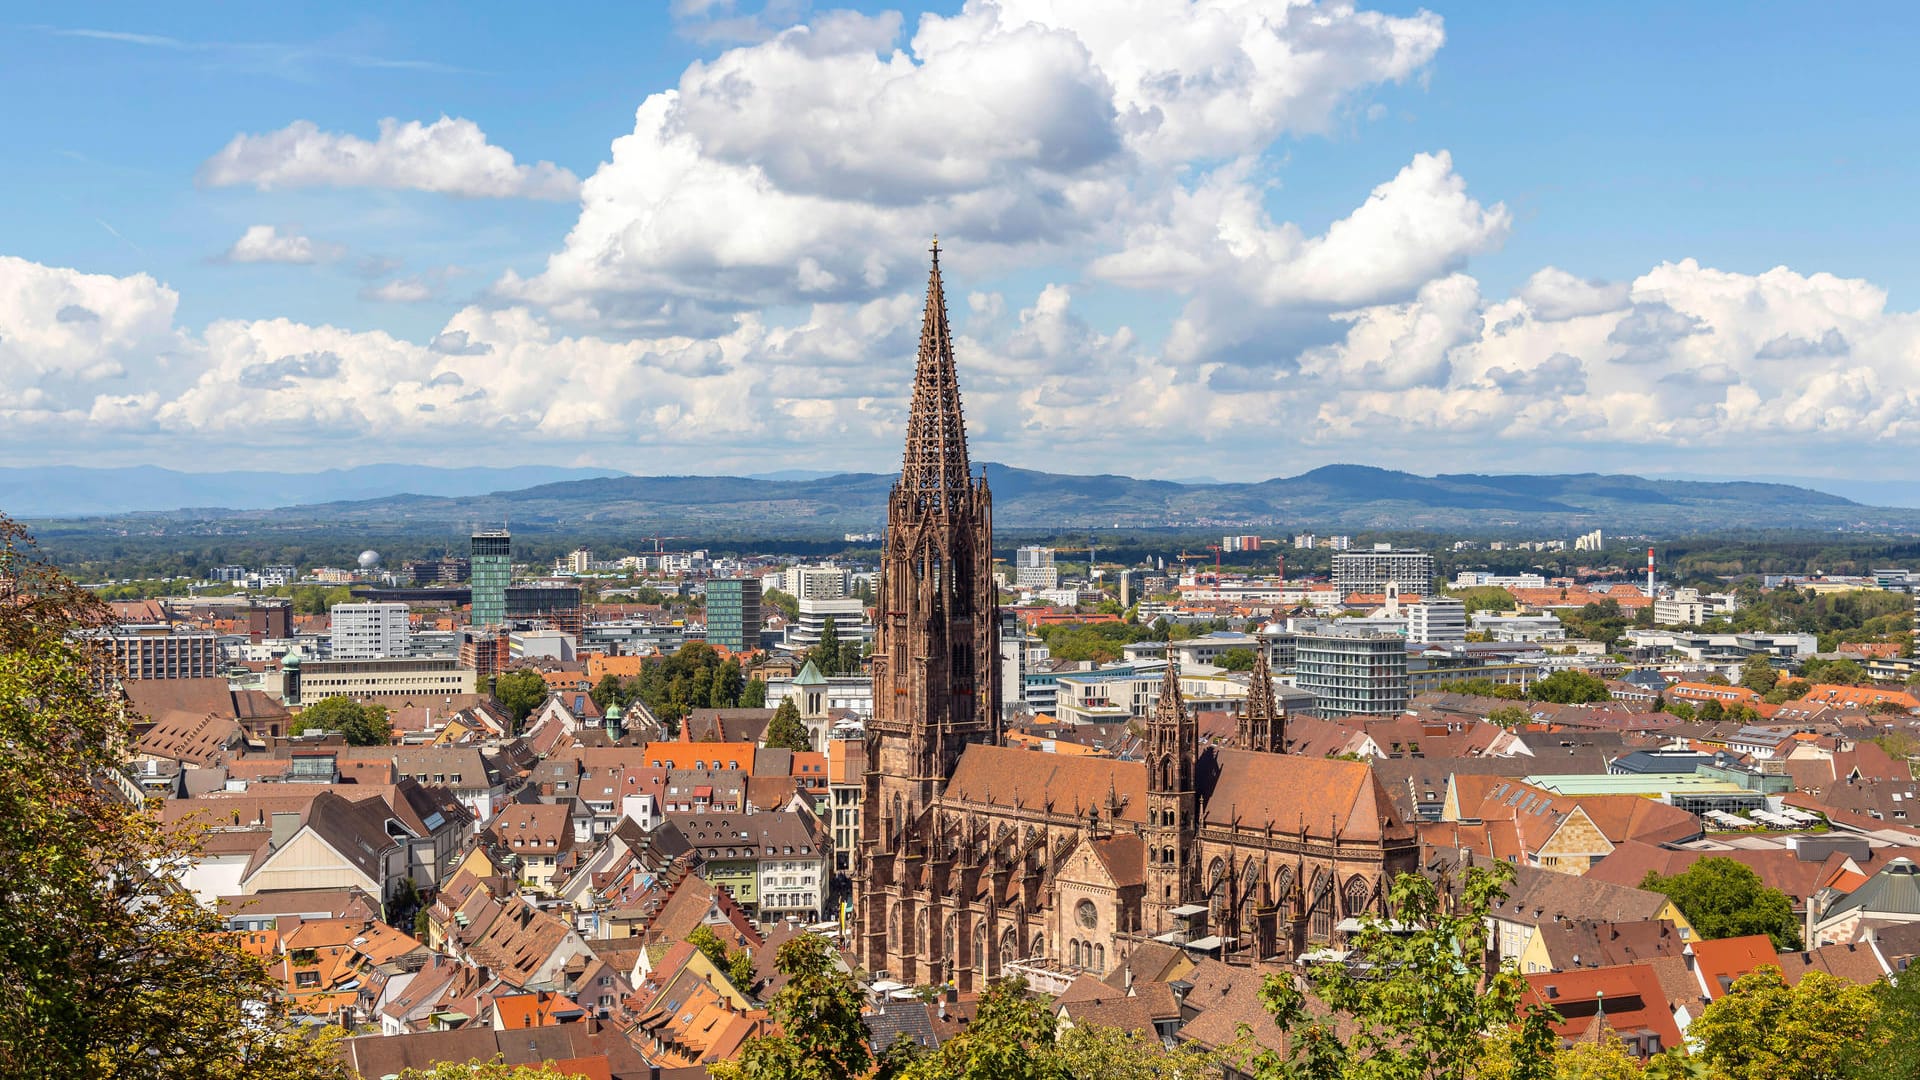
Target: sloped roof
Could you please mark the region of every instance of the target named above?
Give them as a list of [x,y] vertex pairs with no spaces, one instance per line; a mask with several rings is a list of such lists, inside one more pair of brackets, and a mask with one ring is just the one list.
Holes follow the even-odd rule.
[[1204,824],[1227,825],[1237,819],[1244,827],[1271,823],[1276,830],[1294,830],[1304,826],[1311,835],[1323,835],[1329,819],[1344,840],[1407,840],[1415,837],[1412,828],[1401,818],[1373,770],[1366,763],[1237,750],[1215,749],[1217,772],[1207,797]]
[[1006,747],[972,744],[965,749],[944,795],[948,801],[1035,807],[1051,801],[1058,812],[1107,806],[1110,792],[1119,795],[1121,820],[1145,823],[1146,775],[1145,764],[1098,757],[1057,755]]
[[1867,881],[1828,910],[1827,918],[1834,918],[1853,911],[1920,916],[1920,866],[1904,856],[1894,859]]

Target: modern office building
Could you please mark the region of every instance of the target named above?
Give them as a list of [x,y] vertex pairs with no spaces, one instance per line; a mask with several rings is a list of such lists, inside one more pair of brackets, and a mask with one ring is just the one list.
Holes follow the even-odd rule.
[[866,603],[856,598],[816,600],[801,598],[798,605],[798,619],[788,628],[787,645],[797,653],[817,644],[828,620],[834,621],[836,634],[841,642],[864,641],[872,637],[872,628],[865,623]]
[[330,660],[357,660],[408,656],[411,646],[407,604],[398,602],[352,602],[337,604],[331,609],[331,637]]
[[507,619],[506,591],[511,578],[511,537],[506,530],[473,533],[470,563],[471,604],[471,621],[474,626],[498,626]]
[[735,652],[749,651],[758,647],[762,619],[760,582],[751,578],[713,579],[706,586],[707,641]]
[[1375,544],[1371,550],[1338,552],[1332,559],[1333,584],[1340,594],[1385,594],[1389,582],[1396,582],[1402,598],[1425,597],[1432,595],[1437,563],[1431,554],[1417,549],[1394,548],[1386,544]]
[[1058,587],[1058,572],[1055,566],[1055,552],[1051,547],[1027,546],[1016,549],[1015,566],[1015,585],[1022,588],[1053,589]]
[[[509,586],[505,591],[505,616],[508,621],[517,624],[536,620],[578,637],[584,632],[584,616],[581,587],[574,585],[566,585],[548,581]],[[478,592],[476,587],[475,594],[477,604]]]
[[[478,693],[479,678],[476,671],[450,658],[420,659],[390,658],[375,660],[284,662],[280,671],[269,673],[263,688],[289,706],[308,705],[331,696],[347,696],[357,700],[372,697],[446,697]],[[298,673],[296,682],[288,676],[289,669]]]
[[1406,640],[1398,635],[1374,633],[1341,633],[1330,630],[1302,634],[1297,637],[1295,684],[1315,695],[1317,713],[1329,720],[1351,715],[1391,715],[1404,711],[1410,695]]
[[801,565],[787,569],[784,574],[785,591],[799,600],[835,600],[849,597],[851,590],[851,575],[847,569],[829,565]]
[[222,674],[218,638],[212,632],[179,628],[163,623],[116,626],[105,634],[120,677],[131,680],[216,677]]
[[1457,644],[1466,641],[1467,619],[1464,602],[1454,598],[1435,598],[1407,606],[1408,626],[1407,641],[1416,644]]

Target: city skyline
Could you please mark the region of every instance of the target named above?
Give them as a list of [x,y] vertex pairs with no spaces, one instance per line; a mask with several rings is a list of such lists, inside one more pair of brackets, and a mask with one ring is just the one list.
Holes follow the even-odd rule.
[[[0,224],[0,448],[16,463],[181,463],[300,469],[400,460],[459,465],[507,444],[515,460],[658,473],[820,468],[886,472],[896,463],[926,240],[942,235],[977,458],[1072,472],[1252,480],[1342,461],[1432,471],[1589,471],[1821,479],[1897,460],[1915,441],[1916,281],[1892,254],[1912,227],[1891,219],[1914,153],[1881,65],[1855,62],[1871,12],[1796,30],[1787,12],[1744,12],[1738,63],[1709,48],[1725,28],[1710,16],[1302,8],[1271,22],[1272,5],[1040,5],[1008,1],[893,14],[684,2],[583,43],[570,26],[450,26],[430,15],[193,15],[98,7],[11,34],[1,80],[47,106],[5,121],[19,161]],[[1789,57],[1816,94],[1789,93],[1764,74]]]

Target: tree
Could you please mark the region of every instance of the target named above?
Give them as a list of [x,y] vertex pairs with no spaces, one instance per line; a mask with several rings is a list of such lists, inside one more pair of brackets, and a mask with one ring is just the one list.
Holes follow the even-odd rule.
[[[1289,975],[1267,975],[1261,994],[1263,1003],[1289,1035],[1288,1057],[1266,1050],[1253,1062],[1261,1079],[1364,1077],[1382,1080],[1470,1080],[1489,1048],[1485,1035],[1520,1023],[1520,998],[1525,982],[1510,964],[1486,976],[1480,961],[1488,946],[1489,915],[1502,897],[1513,870],[1502,863],[1465,868],[1456,896],[1420,873],[1403,873],[1392,884],[1387,902],[1397,922],[1391,926],[1369,913],[1350,942],[1347,961],[1314,964],[1302,983]],[[1528,1046],[1552,1045],[1541,1036],[1543,1017],[1529,1016],[1524,1030]],[[1333,1015],[1310,1013],[1308,988]],[[1526,1073],[1509,1073],[1516,1079],[1541,1077],[1530,1058]],[[1343,1043],[1335,1028],[1351,1031]]]
[[624,707],[628,700],[622,680],[611,672],[602,676],[592,689],[590,695],[595,704],[603,710],[616,703]]
[[725,971],[728,978],[742,994],[751,994],[755,980],[755,969],[751,953],[745,947],[730,953]]
[[799,711],[792,697],[787,697],[777,708],[767,727],[764,743],[768,748],[778,748],[796,751],[813,750],[811,734],[801,719]]
[[1252,648],[1235,648],[1224,651],[1216,661],[1216,666],[1227,672],[1239,672],[1252,671],[1256,658]]
[[1695,710],[1696,718],[1703,723],[1718,723],[1726,718],[1726,708],[1719,700],[1709,699],[1698,704]]
[[1763,695],[1771,691],[1779,681],[1777,673],[1765,654],[1755,654],[1747,659],[1741,667],[1741,685]]
[[1056,1024],[1045,1000],[1029,996],[1025,979],[1016,977],[993,982],[982,996],[975,1018],[965,1031],[942,1043],[934,1052],[914,1062],[902,1075],[909,1080],[1047,1080],[1067,1075],[1048,1067],[1056,1041]]
[[131,741],[131,719],[108,686],[111,658],[88,634],[112,623],[109,610],[43,562],[26,531],[0,514],[0,927],[0,986],[6,987],[6,1008],[0,1008],[0,1075],[21,1080],[106,1076],[131,1080],[213,1077],[223,1080],[343,1080],[352,1074],[332,1056],[337,1036],[305,1037],[291,1029],[287,1008],[262,960],[245,953],[220,916],[170,880],[195,857],[197,834],[167,828],[115,779]]
[[764,680],[757,676],[745,681],[739,700],[739,707],[746,708],[765,708],[767,685]]
[[516,726],[524,720],[547,700],[549,691],[545,681],[538,672],[530,669],[518,669],[503,673],[495,679],[493,695],[512,715]]
[[1869,1034],[1874,1032],[1879,1000],[1870,988],[1849,983],[1817,970],[1807,972],[1789,988],[1779,967],[1768,966],[1736,980],[1730,992],[1711,1003],[1689,1027],[1688,1037],[1700,1047],[1697,1056],[1716,1076],[1734,1080],[1776,1080],[1780,1078],[1823,1080],[1848,1076],[1855,1067],[1878,1056]]
[[798,599],[791,594],[778,590],[770,589],[763,592],[761,599],[764,606],[772,607],[790,621],[797,619],[798,615]]
[[809,655],[823,675],[832,676],[840,673],[839,665],[842,658],[839,634],[836,621],[831,615],[825,619],[818,641]]
[[1497,707],[1489,712],[1487,716],[1488,721],[1504,728],[1512,728],[1531,722],[1531,715],[1522,707],[1511,705]]
[[1867,1044],[1875,1047],[1875,1053],[1856,1058],[1848,1075],[1859,1080],[1907,1080],[1920,1075],[1920,978],[1903,977],[1896,982],[1882,980],[1873,987],[1876,999],[1876,1014],[1866,1039]]
[[728,961],[728,951],[726,945],[709,926],[702,924],[694,928],[685,939],[688,944],[692,945],[709,960],[716,969],[725,972]]
[[310,730],[335,731],[344,735],[350,746],[383,746],[392,743],[392,728],[387,709],[380,705],[358,703],[344,696],[327,697],[304,708],[292,722],[291,733],[297,735]]
[[1587,672],[1569,669],[1555,672],[1535,682],[1528,692],[1528,697],[1537,701],[1566,704],[1608,701],[1611,696],[1603,680]]
[[1767,887],[1750,867],[1727,857],[1712,857],[1699,860],[1680,874],[1664,876],[1650,870],[1641,884],[1642,889],[1662,893],[1673,901],[1701,937],[1708,940],[1766,933],[1778,950],[1800,949],[1800,935],[1789,898],[1782,891]]
[[748,1040],[736,1059],[711,1066],[711,1074],[721,1080],[830,1080],[865,1075],[874,1062],[862,1019],[863,995],[851,975],[837,968],[831,950],[822,937],[801,933],[780,946],[774,965],[788,980],[767,1007],[780,1033]]

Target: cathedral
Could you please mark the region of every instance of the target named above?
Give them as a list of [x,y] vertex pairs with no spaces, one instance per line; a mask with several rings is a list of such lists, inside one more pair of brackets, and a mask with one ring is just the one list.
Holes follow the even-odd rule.
[[1142,761],[1049,754],[1000,745],[998,594],[992,575],[991,493],[984,477],[973,477],[936,247],[929,278],[901,476],[889,496],[872,661],[874,713],[868,728],[862,833],[855,865],[851,947],[866,970],[909,984],[951,984],[977,990],[1012,965],[1100,975],[1123,963],[1133,946],[1157,939],[1202,948],[1231,961],[1281,960],[1341,939],[1352,918],[1381,909],[1388,880],[1418,866],[1418,843],[1366,763],[1289,756],[1264,650],[1257,655],[1251,690],[1230,745],[1203,745],[1172,662],[1148,721]]

